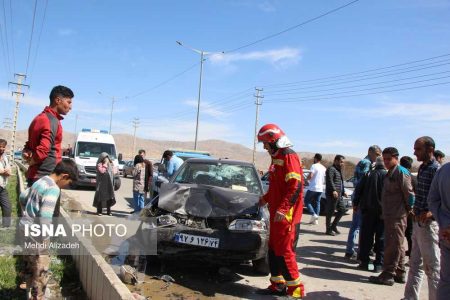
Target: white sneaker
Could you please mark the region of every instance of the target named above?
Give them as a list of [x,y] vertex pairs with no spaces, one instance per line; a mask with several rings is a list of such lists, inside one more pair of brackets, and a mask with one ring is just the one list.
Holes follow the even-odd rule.
[[310,224],[314,225],[317,219],[317,216],[316,215],[312,215],[309,223]]

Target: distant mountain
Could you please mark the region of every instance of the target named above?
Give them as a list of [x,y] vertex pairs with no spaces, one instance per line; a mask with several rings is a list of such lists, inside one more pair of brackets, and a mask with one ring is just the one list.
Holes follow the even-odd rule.
[[[198,150],[206,151],[210,152],[212,156],[239,160],[252,161],[252,149],[246,147],[240,144],[219,140],[205,140],[198,143]],[[136,138],[136,151],[139,149],[146,149],[147,157],[155,160],[160,159],[163,152],[168,149],[193,149],[193,142],[164,141]],[[132,149],[133,145],[133,136],[128,134],[113,134],[117,146],[118,152],[123,154],[124,159],[131,159],[135,156]],[[258,169],[267,170],[270,163],[270,158],[266,152],[257,152],[255,156],[255,164]],[[27,138],[27,131],[18,131],[16,139],[16,148],[22,148]],[[68,132],[64,132],[63,141],[63,148],[73,145],[75,138],[75,134]],[[301,152],[297,152],[303,160],[306,166],[309,166],[312,159],[315,153],[311,152]],[[329,162],[333,161],[335,154],[322,154],[324,161]],[[6,137],[9,141],[11,134],[4,129],[0,129],[0,137]],[[361,158],[347,156],[347,160],[355,165]]]

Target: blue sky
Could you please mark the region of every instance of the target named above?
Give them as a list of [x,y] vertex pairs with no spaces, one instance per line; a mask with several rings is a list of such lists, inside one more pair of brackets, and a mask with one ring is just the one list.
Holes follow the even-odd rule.
[[[337,12],[259,43],[233,52],[229,51],[308,20],[349,2],[341,0],[265,1],[261,0],[195,1],[48,1],[44,25],[39,39],[44,12],[45,1],[38,0],[27,82],[31,86],[22,101],[18,129],[26,129],[30,121],[48,102],[48,93],[55,84],[68,85],[76,93],[72,112],[63,122],[65,131],[74,131],[76,114],[79,118],[77,127],[109,129],[110,97],[117,96],[113,117],[112,133],[132,133],[132,118],[140,118],[137,136],[151,139],[193,141],[194,137],[199,74],[199,55],[176,44],[177,39],[192,47],[213,53],[207,56],[204,66],[199,139],[222,139],[252,147],[255,121],[254,87],[264,88],[259,124],[278,123],[294,143],[295,150],[363,156],[369,145],[396,146],[403,155],[412,155],[413,140],[422,135],[429,135],[435,138],[438,148],[450,154],[450,84],[439,84],[450,82],[450,56],[442,56],[450,53],[450,1],[439,0],[359,1]],[[23,73],[26,69],[35,1],[14,0],[10,11],[8,0],[1,0],[0,7],[2,37],[0,69],[0,121],[12,116],[14,104],[7,82],[13,81],[13,72]],[[442,57],[382,70],[328,79],[319,79],[438,57]],[[190,70],[168,82],[160,84],[193,66]],[[434,85],[422,88],[414,88],[423,85]],[[410,90],[391,91],[406,88]]]

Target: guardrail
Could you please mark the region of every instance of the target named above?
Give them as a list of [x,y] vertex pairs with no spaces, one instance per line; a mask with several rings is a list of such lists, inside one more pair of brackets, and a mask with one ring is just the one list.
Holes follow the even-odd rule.
[[[89,299],[96,300],[131,300],[135,299],[128,288],[122,282],[109,264],[107,263],[99,252],[83,238],[77,234],[72,237],[70,236],[65,238],[65,242],[70,243],[77,243],[80,245],[79,249],[71,249],[72,256],[79,274],[79,278],[83,288]],[[18,169],[18,181],[20,192],[24,191],[26,187],[21,173],[27,171],[27,167],[20,162],[16,161]],[[71,227],[72,222],[71,218],[65,210],[61,207],[60,212],[60,216],[65,224],[63,225]]]

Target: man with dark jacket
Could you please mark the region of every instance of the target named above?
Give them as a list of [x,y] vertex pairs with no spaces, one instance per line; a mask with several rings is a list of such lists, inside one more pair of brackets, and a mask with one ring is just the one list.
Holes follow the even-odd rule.
[[[376,160],[375,169],[367,173],[362,178],[355,190],[354,197],[354,205],[361,213],[362,218],[360,238],[359,255],[361,263],[358,267],[359,269],[368,270],[370,251],[374,245],[375,256],[374,267],[374,272],[380,272],[382,268],[384,249],[384,224],[381,216],[382,212],[381,201],[381,197],[383,186],[383,182],[387,171],[384,166],[383,159],[380,155]],[[374,243],[374,235],[375,237],[375,246]]]
[[[145,194],[147,194],[148,193],[150,198],[152,198],[152,191],[153,171],[153,166],[152,162],[146,159],[145,160],[146,152],[144,149],[140,149],[137,154],[141,155],[144,159],[145,169],[145,181],[144,190]],[[144,197],[147,198],[147,195]]]
[[392,286],[394,282],[401,283],[405,283],[405,272],[404,259],[405,255],[404,244],[405,237],[404,233],[406,228],[407,216],[410,212],[414,204],[414,194],[411,182],[410,172],[406,169],[399,165],[399,154],[397,149],[393,147],[389,147],[384,149],[382,153],[384,163],[388,171],[385,178],[381,197],[382,215],[384,222],[384,229],[385,243],[383,265],[383,272],[378,276],[373,276],[369,277],[369,281],[376,284],[388,285]]
[[[344,164],[345,157],[341,155],[336,155],[334,159],[333,165],[328,168],[326,172],[326,230],[326,234],[334,236],[341,233],[337,228],[338,223],[346,211],[344,203],[342,198],[344,194],[345,196],[343,181],[342,171]],[[331,220],[336,209],[337,212],[332,223]]]
[[27,174],[27,181],[29,188],[36,181],[43,176],[50,175],[53,171],[56,165],[61,161],[62,157],[61,147],[63,131],[61,123],[63,116],[68,114],[72,107],[72,99],[74,96],[72,90],[64,86],[55,86],[50,93],[50,105],[45,107],[44,111],[35,117],[31,123],[28,130],[28,139],[22,152],[23,159],[28,162],[29,166]]

